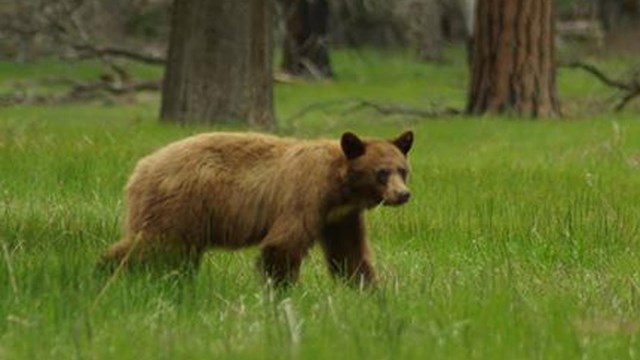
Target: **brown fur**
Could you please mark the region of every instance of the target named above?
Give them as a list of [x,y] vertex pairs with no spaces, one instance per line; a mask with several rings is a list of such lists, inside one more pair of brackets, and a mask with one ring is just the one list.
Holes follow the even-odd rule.
[[[399,205],[409,199],[402,171],[407,168],[406,155],[412,143],[412,133],[407,132],[394,141],[376,140],[363,141],[353,134],[345,132],[341,141],[284,139],[261,134],[221,133],[200,134],[171,144],[139,161],[127,185],[127,212],[123,238],[102,255],[102,265],[158,265],[164,268],[197,268],[204,251],[212,247],[235,249],[259,244],[262,254],[258,264],[266,276],[278,284],[296,280],[301,262],[315,241],[320,241],[333,275],[351,280],[371,282],[376,279],[371,264],[362,211],[382,203]],[[388,169],[388,180],[383,184],[376,172],[381,168]]]

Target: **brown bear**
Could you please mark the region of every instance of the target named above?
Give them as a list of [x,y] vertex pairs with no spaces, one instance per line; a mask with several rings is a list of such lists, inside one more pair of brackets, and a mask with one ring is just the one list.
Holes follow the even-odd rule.
[[331,274],[352,282],[370,284],[376,280],[364,227],[363,210],[380,205],[400,205],[408,201],[410,194],[405,182],[409,171],[407,156],[413,141],[413,133],[408,131],[393,140],[372,139],[362,140],[350,131],[343,134],[340,141],[289,139],[254,133],[205,133],[174,142],[139,161],[127,185],[127,210],[123,238],[102,255],[101,264],[112,269],[132,265],[159,266],[163,269],[197,269],[204,250],[214,247],[235,249],[259,244],[261,255],[258,263],[265,276],[277,285],[296,281],[303,258],[316,241],[321,243]]

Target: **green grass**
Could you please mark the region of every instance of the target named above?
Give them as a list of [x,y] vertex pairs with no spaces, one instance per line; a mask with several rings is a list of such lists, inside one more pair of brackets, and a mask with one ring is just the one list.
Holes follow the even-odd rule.
[[[341,104],[291,120],[291,116],[309,103],[345,98],[362,98],[426,106],[432,102],[454,106],[464,105],[466,74],[463,60],[454,52],[449,64],[436,66],[416,63],[406,54],[343,51],[333,54],[338,80],[321,84],[279,84],[276,93],[281,133],[303,137],[335,137],[347,128],[366,135],[390,137],[409,127],[418,135],[411,155],[413,200],[401,209],[379,208],[368,214],[369,232],[383,282],[380,290],[364,294],[331,281],[316,250],[304,265],[301,282],[287,293],[275,294],[264,290],[254,269],[255,248],[239,252],[212,251],[194,282],[181,283],[172,278],[122,277],[105,288],[104,280],[94,276],[93,265],[99,253],[120,236],[123,185],[137,158],[170,141],[206,129],[159,125],[155,120],[159,98],[145,95],[137,104],[110,106],[99,104],[48,107],[29,106],[0,108],[0,359],[148,359],[235,358],[490,359],[549,358],[631,359],[640,357],[640,126],[634,113],[587,116],[579,112],[567,121],[518,121],[506,118],[422,120],[397,116],[383,117],[368,111],[350,112]],[[608,91],[580,73],[564,71],[559,76],[560,94],[581,108]],[[66,65],[46,62],[15,70],[14,65],[0,64],[1,88],[17,79],[34,79]],[[90,63],[81,73],[97,73]]]

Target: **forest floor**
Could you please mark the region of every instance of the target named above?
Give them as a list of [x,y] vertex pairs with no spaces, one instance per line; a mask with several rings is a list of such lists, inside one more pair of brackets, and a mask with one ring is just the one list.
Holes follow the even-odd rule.
[[[378,291],[361,292],[331,281],[316,248],[303,266],[300,283],[284,294],[265,290],[254,270],[255,248],[237,252],[211,251],[194,281],[185,283],[170,277],[153,280],[144,276],[123,276],[108,285],[92,271],[98,255],[120,236],[123,186],[137,159],[174,139],[210,129],[241,129],[234,125],[189,128],[157,123],[159,97],[156,92],[83,104],[11,106],[0,108],[0,359],[184,359],[188,358],[423,359],[574,359],[631,359],[640,357],[640,127],[637,103],[621,114],[608,111],[612,91],[581,70],[560,69],[557,90],[564,107],[565,119],[540,121],[502,117],[428,119],[403,115],[383,115],[370,108],[353,107],[357,99],[422,108],[465,106],[467,72],[463,54],[452,50],[448,62],[438,65],[418,63],[408,54],[368,51],[334,51],[335,81],[279,83],[276,88],[276,109],[282,136],[337,138],[345,129],[367,136],[391,137],[412,128],[417,138],[410,156],[412,200],[404,208],[377,208],[366,216],[382,285]],[[101,73],[96,63],[70,64],[49,60],[27,65],[0,63],[0,94],[31,86],[54,75],[89,79]],[[594,62],[622,77],[630,59],[612,57]],[[144,79],[161,76],[158,68],[136,67],[133,72]]]

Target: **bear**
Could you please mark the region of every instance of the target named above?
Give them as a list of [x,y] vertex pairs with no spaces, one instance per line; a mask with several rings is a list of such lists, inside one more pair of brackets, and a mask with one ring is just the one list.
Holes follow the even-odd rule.
[[301,140],[257,133],[214,132],[195,135],[172,143],[139,160],[126,186],[126,215],[122,239],[110,247],[101,257],[99,265],[110,270],[140,266],[158,268],[162,270],[197,270],[204,252],[210,248],[237,249],[257,245],[260,249],[258,265],[267,282],[276,285],[291,284],[297,280],[302,260],[316,241],[320,244],[331,274],[350,283],[370,285],[378,281],[371,263],[371,252],[365,232],[364,211],[379,205],[399,206],[409,201],[410,193],[406,183],[409,172],[408,153],[412,146],[414,136],[412,131],[407,131],[394,139],[362,139],[351,132],[345,132],[338,140]]

